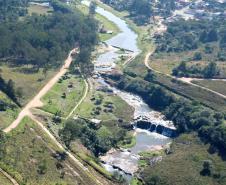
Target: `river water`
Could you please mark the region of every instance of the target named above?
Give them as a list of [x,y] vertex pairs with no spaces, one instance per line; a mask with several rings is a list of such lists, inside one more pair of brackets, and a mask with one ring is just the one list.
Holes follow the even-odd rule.
[[[116,171],[120,171],[129,181],[131,177],[138,169],[139,152],[150,150],[158,150],[167,144],[171,142],[171,139],[162,135],[144,130],[140,129],[135,129],[136,141],[136,145],[128,150],[113,150],[109,151],[106,155],[101,157],[101,160],[104,161],[106,169],[111,172]],[[137,34],[130,29],[126,22],[113,14],[100,7],[97,7],[96,12],[104,16],[108,19],[116,24],[120,28],[121,32],[112,38],[105,42],[110,46],[114,46],[128,50],[129,50],[137,54],[140,52],[137,46]],[[134,118],[144,115],[149,117],[149,119],[159,122],[164,125],[173,124],[168,121],[165,121],[162,115],[158,112],[151,110],[147,104],[138,96],[127,92],[124,92],[120,90],[110,86],[104,82],[103,77],[98,77],[100,78],[96,79],[99,83],[113,90],[113,92],[119,96],[131,106],[134,108]],[[111,72],[114,68],[116,64],[115,63],[119,56],[116,49],[114,49],[100,55],[94,63],[95,67],[95,71],[98,73],[106,73]],[[89,1],[83,1],[82,3],[89,6]]]

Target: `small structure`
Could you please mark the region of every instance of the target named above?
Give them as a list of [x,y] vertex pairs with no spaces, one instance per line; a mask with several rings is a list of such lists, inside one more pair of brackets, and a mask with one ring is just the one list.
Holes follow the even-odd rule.
[[98,125],[101,123],[101,120],[96,119],[92,118],[94,119],[90,119],[91,122]]

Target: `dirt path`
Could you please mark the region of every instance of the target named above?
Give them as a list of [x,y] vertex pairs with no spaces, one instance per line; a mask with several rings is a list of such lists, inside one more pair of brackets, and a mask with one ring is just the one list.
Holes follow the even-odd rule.
[[[10,126],[3,130],[7,133],[9,132],[13,129],[17,127],[24,117],[27,116],[29,117],[41,127],[42,129],[53,141],[61,150],[65,151],[69,158],[76,164],[84,171],[88,171],[87,175],[91,177],[92,176],[88,168],[83,165],[78,159],[65,148],[63,146],[45,126],[38,120],[36,118],[31,112],[31,109],[43,106],[43,103],[41,102],[41,98],[53,87],[55,83],[57,83],[60,78],[66,73],[72,61],[72,55],[78,53],[78,48],[71,50],[64,64],[61,68],[59,72],[42,88],[38,93],[21,111],[17,118]],[[86,85],[86,89],[84,95],[68,116],[68,118],[71,116],[76,109],[82,102],[86,96],[89,88],[88,89],[88,84],[86,80],[84,80]],[[94,180],[95,184],[105,184],[96,179]],[[20,185],[15,181],[14,185]],[[15,179],[12,179],[12,183],[13,181]],[[1,168],[0,171],[1,173]]]
[[[144,63],[147,68],[157,73],[162,74],[169,77],[173,79],[179,80],[183,82],[193,86],[198,87],[205,90],[213,93],[226,99],[226,96],[218,92],[202,86],[192,83],[192,80],[197,80],[197,78],[181,78],[175,77],[171,75],[167,74],[165,74],[159,71],[154,69],[151,67],[150,67],[149,63],[149,59],[151,55],[152,55],[154,51],[150,51],[152,52],[147,53],[145,57]],[[225,81],[225,79],[221,79],[219,80]],[[212,80],[216,80],[218,79],[214,79]]]
[[18,125],[22,120],[25,116],[30,116],[32,115],[30,111],[33,108],[41,107],[43,104],[41,101],[41,99],[54,85],[67,71],[72,61],[72,55],[77,53],[78,51],[78,49],[77,48],[70,51],[68,56],[64,64],[56,75],[45,85],[31,101],[22,109],[17,118],[17,119],[13,121],[13,123],[6,128],[5,127],[4,132],[9,132],[13,129],[17,127]]
[[2,169],[0,167],[0,173],[2,173],[5,177],[11,181],[13,185],[19,185],[19,183],[17,183],[17,181],[15,179]]
[[84,79],[85,85],[85,91],[81,99],[80,100],[68,115],[66,118],[66,120],[69,119],[74,112],[83,101],[86,97],[89,89],[89,85],[87,81],[87,80]]

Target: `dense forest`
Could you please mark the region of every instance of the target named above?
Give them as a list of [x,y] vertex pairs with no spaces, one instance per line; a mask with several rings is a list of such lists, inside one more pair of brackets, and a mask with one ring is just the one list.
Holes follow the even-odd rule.
[[217,61],[222,62],[226,61],[226,24],[225,20],[221,18],[219,18],[212,20],[204,20],[200,21],[196,20],[180,20],[167,24],[167,31],[162,35],[156,35],[156,42],[157,46],[156,50],[156,54],[169,53],[167,54],[174,53],[189,52],[193,52],[193,56],[185,60],[194,61],[199,61],[203,60],[208,62],[205,68],[198,67],[194,65],[190,66],[186,65],[186,61],[181,61],[181,64],[173,70],[173,75],[178,76],[190,76],[210,78],[218,76],[220,72],[215,62]]
[[[90,59],[91,52],[98,39],[96,32],[97,28],[97,22],[90,16],[85,16],[79,11],[72,11],[67,5],[57,1],[52,1],[53,11],[46,15],[39,15],[33,14],[30,16],[26,14],[27,1],[17,1],[16,5],[14,1],[3,0],[0,12],[1,16],[0,25],[0,36],[1,40],[0,51],[0,59],[1,63],[5,63],[16,66],[27,65],[33,65],[32,72],[35,72],[42,68],[46,70],[59,67],[67,56],[69,51],[75,47],[80,47],[80,52],[76,59],[76,65],[80,65],[83,72],[90,73],[93,68]],[[7,94],[15,103],[19,104],[18,99],[20,94],[21,93],[14,89],[14,84],[12,81],[6,82],[1,78],[0,90]],[[11,91],[9,87],[12,87]]]
[[20,16],[25,16],[27,14],[27,10],[28,0],[22,0],[18,1],[12,0],[0,0],[0,23],[9,21],[13,21],[17,20]]
[[56,67],[60,65],[66,57],[68,52],[77,45],[81,47],[81,51],[84,48],[90,48],[85,52],[89,53],[93,46],[97,41],[97,37],[95,32],[96,28],[96,23],[93,19],[89,17],[84,17],[80,12],[72,13],[70,12],[66,13],[64,8],[62,13],[61,10],[57,5],[56,7],[58,11],[54,12],[47,16],[42,16],[34,15],[26,17],[23,21],[13,21],[7,22],[0,24],[0,35],[2,43],[0,47],[0,57],[3,59],[18,65],[25,64],[31,64],[38,68],[41,67]]
[[125,10],[129,12],[130,14],[130,16],[134,21],[136,23],[139,25],[149,22],[151,17],[156,15],[160,15],[164,17],[166,17],[170,15],[175,8],[175,0],[160,0],[156,2],[157,1],[149,0],[128,0],[130,1],[122,0],[118,1],[114,0],[101,0],[105,3],[111,6],[117,10],[121,11]]
[[180,20],[172,22],[167,25],[167,31],[161,36],[156,36],[156,42],[158,45],[156,52],[179,52],[197,49],[200,45],[204,44],[206,48],[207,52],[211,52],[211,48],[208,48],[208,44],[213,42],[217,42],[220,49],[218,56],[220,61],[221,60],[225,59],[226,41],[226,21],[220,18],[213,20],[204,20],[200,21],[194,20]]

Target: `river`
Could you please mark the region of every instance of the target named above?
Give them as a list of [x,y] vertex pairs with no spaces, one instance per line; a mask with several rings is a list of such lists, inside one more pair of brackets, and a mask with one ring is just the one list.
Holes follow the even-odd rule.
[[[125,150],[113,150],[109,151],[106,155],[101,157],[101,160],[104,161],[106,169],[111,172],[115,171],[119,171],[130,182],[131,177],[138,169],[139,152],[150,150],[158,150],[171,142],[171,139],[167,137],[154,132],[150,132],[146,130],[139,129],[135,129],[134,133],[136,137],[136,142],[135,146],[129,149]],[[137,45],[137,34],[131,30],[124,20],[121,19],[110,12],[100,7],[97,7],[96,12],[100,14],[116,24],[121,31],[120,33],[105,42],[107,45],[121,48],[132,51],[134,53],[138,55],[140,51]],[[134,108],[134,119],[138,118],[137,117],[145,115],[151,120],[161,123],[163,125],[172,125],[172,122],[164,120],[164,117],[158,112],[151,110],[147,104],[138,96],[115,88],[104,82],[103,78],[101,76],[96,79],[99,83],[111,89],[116,94]],[[97,59],[94,64],[96,73],[107,73],[112,71],[116,65],[115,63],[119,55],[116,48],[100,55]],[[82,3],[89,6],[89,1],[83,1]]]

